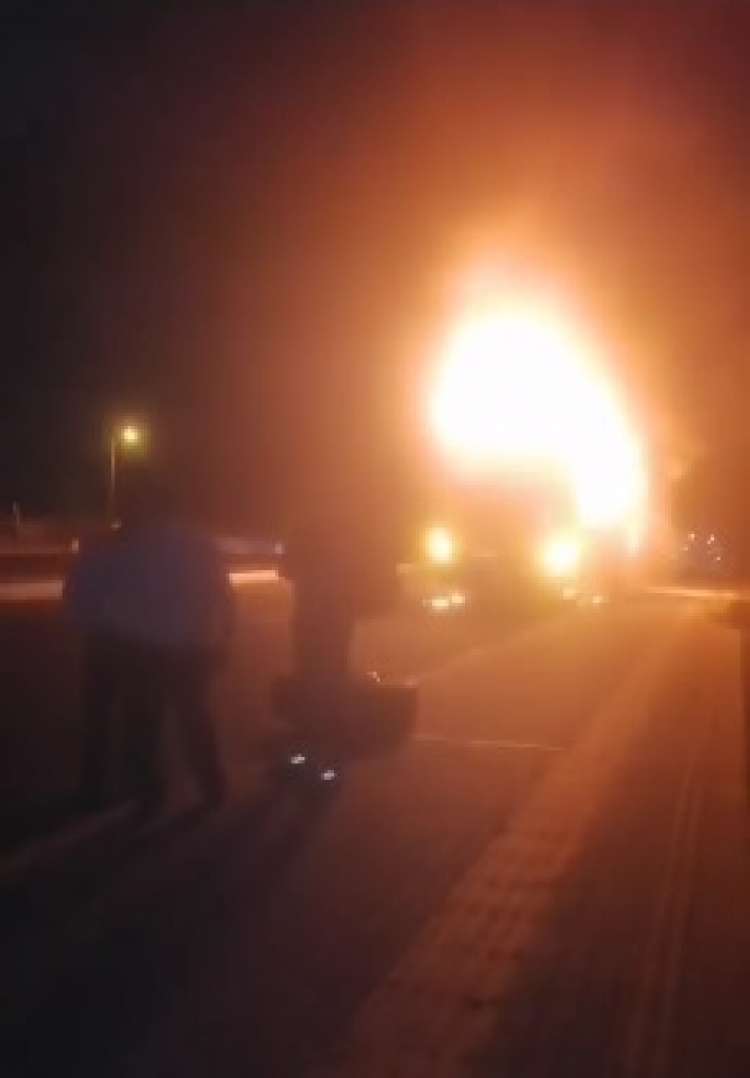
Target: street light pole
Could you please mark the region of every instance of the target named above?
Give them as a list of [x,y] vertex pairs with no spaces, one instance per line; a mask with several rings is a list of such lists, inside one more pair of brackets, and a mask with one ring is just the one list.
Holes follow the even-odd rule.
[[109,443],[109,470],[108,485],[107,508],[107,520],[110,526],[114,525],[115,519],[116,497],[117,444],[117,435],[114,431],[110,436]]
[[109,526],[114,525],[116,518],[116,509],[118,454],[118,449],[136,451],[142,446],[144,439],[143,429],[134,423],[127,423],[111,430],[109,440],[109,446],[107,506],[106,510]]

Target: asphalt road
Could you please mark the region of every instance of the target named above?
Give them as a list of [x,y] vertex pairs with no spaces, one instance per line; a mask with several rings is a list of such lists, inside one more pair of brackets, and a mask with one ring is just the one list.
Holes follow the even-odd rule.
[[741,1075],[750,1073],[746,1002],[750,997],[750,927],[742,671],[747,667],[738,628],[692,601],[663,598],[503,625],[420,618],[405,612],[364,629],[356,645],[360,665],[419,678],[421,705],[417,736],[396,753],[353,764],[336,797],[316,808],[262,778],[261,760],[275,727],[264,706],[270,675],[287,664],[286,596],[271,585],[246,594],[238,652],[217,694],[217,721],[233,794],[227,807],[211,819],[189,816],[190,790],[172,752],[173,812],[143,831],[124,812],[41,839],[46,826],[61,827],[77,764],[74,646],[60,632],[54,608],[16,609],[0,620],[2,667],[4,855],[0,861],[0,1023],[3,1075],[157,1076],[338,1075],[418,1076]]

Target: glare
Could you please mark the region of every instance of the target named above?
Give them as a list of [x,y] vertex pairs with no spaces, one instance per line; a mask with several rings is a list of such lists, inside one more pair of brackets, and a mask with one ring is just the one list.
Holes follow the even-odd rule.
[[446,344],[443,369],[432,402],[432,422],[439,439],[448,450],[478,463],[529,458],[544,452],[559,423],[559,414],[571,393],[567,380],[572,358],[572,344],[558,335],[551,326],[524,311],[505,310],[478,314],[457,327]]
[[461,591],[455,590],[448,593],[441,593],[431,596],[424,600],[424,605],[429,609],[435,613],[444,613],[465,607],[467,602],[466,594]]
[[626,531],[626,548],[629,555],[634,556],[640,553],[643,549],[646,542],[646,529],[645,522],[642,515],[634,515]]
[[434,565],[448,565],[454,561],[456,554],[456,542],[450,531],[443,526],[435,526],[428,529],[425,538],[425,552],[428,562]]
[[122,446],[129,449],[134,449],[141,445],[144,439],[144,433],[141,427],[134,423],[130,422],[120,426],[116,433],[116,437]]
[[444,451],[454,459],[475,468],[548,468],[562,474],[569,487],[580,524],[588,528],[606,528],[628,524],[643,514],[647,498],[647,470],[644,456],[612,388],[602,375],[595,350],[567,326],[546,313],[530,308],[499,306],[472,312],[450,333],[444,347],[441,368],[428,406],[431,427]]
[[427,602],[429,607],[435,612],[443,612],[448,611],[451,607],[450,597],[446,595],[438,595],[430,598]]
[[556,578],[569,577],[576,574],[580,567],[582,559],[582,542],[577,536],[570,534],[552,535],[543,542],[540,552],[540,561],[545,574]]

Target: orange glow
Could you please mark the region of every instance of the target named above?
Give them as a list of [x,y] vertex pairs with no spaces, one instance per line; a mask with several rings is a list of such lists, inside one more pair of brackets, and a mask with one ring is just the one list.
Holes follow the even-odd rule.
[[541,567],[548,576],[555,578],[574,577],[580,568],[583,557],[583,544],[581,538],[575,534],[562,533],[547,537],[540,548],[539,557]]
[[120,430],[120,438],[123,444],[130,447],[134,447],[140,444],[142,437],[142,433],[140,429],[133,424],[127,424]]
[[441,445],[452,457],[474,467],[550,467],[563,474],[572,494],[580,525],[589,528],[608,528],[642,521],[647,493],[647,475],[644,457],[611,387],[604,381],[592,347],[557,318],[532,307],[494,305],[472,312],[455,327],[445,343],[442,363],[429,405],[431,426]]
[[450,565],[456,558],[456,544],[453,536],[445,527],[435,525],[428,530],[425,537],[425,551],[428,561],[434,565]]

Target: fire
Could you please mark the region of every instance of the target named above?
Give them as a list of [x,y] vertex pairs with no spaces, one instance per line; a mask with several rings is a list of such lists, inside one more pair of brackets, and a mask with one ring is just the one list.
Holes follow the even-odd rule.
[[647,493],[647,469],[642,451],[614,391],[604,377],[591,347],[556,318],[532,307],[498,306],[467,315],[449,334],[430,404],[430,421],[440,444],[451,456],[472,467],[547,467],[562,475],[572,495],[580,524],[588,528],[632,527],[642,521]]

